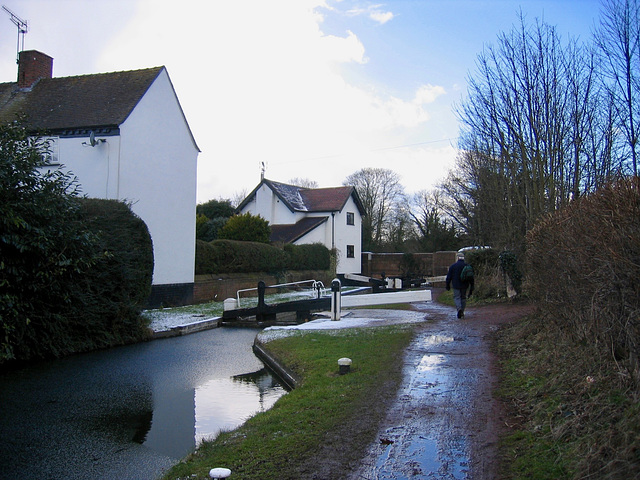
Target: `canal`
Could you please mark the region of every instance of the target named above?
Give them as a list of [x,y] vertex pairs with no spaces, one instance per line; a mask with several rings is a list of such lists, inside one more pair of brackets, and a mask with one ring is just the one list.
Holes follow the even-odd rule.
[[253,355],[252,346],[257,329],[218,328],[184,336],[159,340],[45,362],[2,373],[0,379],[0,479],[34,478],[79,480],[90,479],[156,479],[164,471],[193,450],[203,438],[214,436],[221,430],[232,429],[254,414],[269,409],[285,391],[276,380],[263,369],[263,364]]

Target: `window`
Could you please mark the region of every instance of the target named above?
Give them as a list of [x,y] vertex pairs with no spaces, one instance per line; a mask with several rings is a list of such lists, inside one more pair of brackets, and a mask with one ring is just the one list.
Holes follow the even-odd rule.
[[352,212],[347,212],[347,225],[355,225],[354,213]]
[[48,166],[60,166],[59,155],[59,137],[46,137],[42,139],[46,142],[47,146],[46,150],[43,154],[43,158]]
[[354,258],[355,256],[355,252],[354,245],[347,245],[347,258]]

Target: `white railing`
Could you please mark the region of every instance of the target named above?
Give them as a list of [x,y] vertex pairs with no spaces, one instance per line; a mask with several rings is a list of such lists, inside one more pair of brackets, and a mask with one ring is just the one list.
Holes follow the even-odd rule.
[[[276,288],[293,286],[307,284],[312,284],[308,293],[311,298],[315,297],[318,291],[321,292],[319,296],[323,296],[327,294],[327,290],[324,285],[322,281],[310,280],[306,280],[302,281],[292,282],[287,283],[272,285],[265,287],[268,288]],[[241,308],[240,299],[240,293],[243,292],[257,291],[259,289],[256,287],[253,288],[241,289],[237,291],[236,296],[236,300],[237,304],[236,308]]]

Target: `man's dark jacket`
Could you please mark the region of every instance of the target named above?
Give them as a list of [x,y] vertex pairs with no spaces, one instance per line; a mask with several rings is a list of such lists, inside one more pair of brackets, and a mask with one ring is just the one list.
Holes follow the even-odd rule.
[[446,288],[449,289],[450,285],[455,289],[466,289],[471,287],[470,293],[471,291],[472,293],[474,284],[473,278],[468,282],[461,282],[460,275],[465,265],[467,265],[463,259],[459,259],[458,261],[450,266],[446,278]]

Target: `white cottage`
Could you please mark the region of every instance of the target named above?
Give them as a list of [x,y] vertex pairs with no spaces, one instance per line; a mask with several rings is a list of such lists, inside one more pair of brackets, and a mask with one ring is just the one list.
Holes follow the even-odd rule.
[[185,117],[165,67],[60,78],[52,78],[53,58],[37,51],[24,51],[19,54],[18,82],[0,84],[0,122],[14,121],[17,115],[25,115],[27,126],[33,133],[50,137],[52,147],[51,164],[69,170],[77,177],[83,193],[89,197],[122,200],[132,203],[132,209],[148,226],[153,242],[155,267],[150,305],[189,303],[193,295],[195,247],[196,166],[199,150]]
[[350,186],[310,189],[262,179],[260,183],[236,209],[242,214],[248,213],[260,216],[269,222],[271,229],[271,241],[275,243],[285,243],[302,244],[321,243],[338,252],[337,274],[361,273],[361,238],[363,207],[354,187]]

